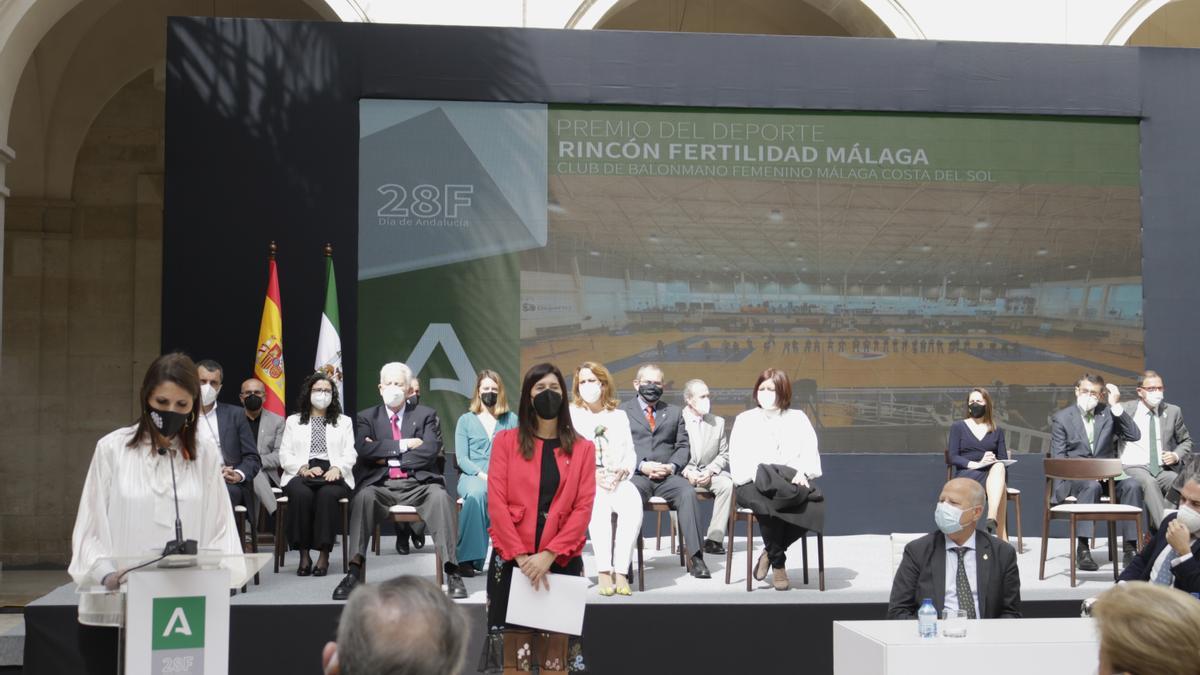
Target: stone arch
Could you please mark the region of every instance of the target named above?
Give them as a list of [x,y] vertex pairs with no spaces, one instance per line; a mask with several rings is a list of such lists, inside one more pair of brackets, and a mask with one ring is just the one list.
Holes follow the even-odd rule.
[[[898,0],[806,0],[802,2],[789,2],[785,0],[754,0],[753,5],[778,14],[800,5],[805,9],[819,13],[844,30],[841,34],[860,37],[893,37],[915,39],[924,39],[925,35],[912,17]],[[664,0],[582,0],[564,27],[580,29],[602,28],[620,13],[640,3],[659,2]],[[787,29],[770,32],[788,33]]]

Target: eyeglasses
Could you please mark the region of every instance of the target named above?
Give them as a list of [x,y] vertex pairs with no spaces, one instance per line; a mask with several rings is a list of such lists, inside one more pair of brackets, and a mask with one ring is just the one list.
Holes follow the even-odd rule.
[[1158,386],[1156,387],[1152,386],[1150,387],[1139,387],[1143,390],[1149,392],[1162,392],[1165,388],[1162,386]]
[[240,397],[244,398],[249,396],[254,395],[262,397],[265,395],[265,392],[255,391],[250,391],[246,392],[241,392]]
[[312,388],[311,393],[332,393],[332,389],[313,389]]

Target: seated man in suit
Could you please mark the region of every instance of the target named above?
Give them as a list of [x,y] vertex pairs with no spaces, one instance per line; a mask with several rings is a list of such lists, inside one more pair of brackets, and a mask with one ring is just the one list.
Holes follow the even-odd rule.
[[1189,456],[1192,445],[1189,431],[1183,421],[1181,409],[1177,406],[1163,401],[1165,390],[1162,377],[1156,371],[1148,370],[1140,376],[1137,391],[1138,399],[1123,404],[1127,416],[1138,428],[1141,438],[1137,441],[1118,440],[1118,446],[1125,473],[1141,486],[1151,533],[1157,531],[1164,518],[1168,502],[1167,497],[1175,489],[1175,483],[1180,476],[1176,471]]
[[249,378],[242,383],[239,397],[252,435],[257,440],[256,444],[262,467],[253,480],[253,490],[260,503],[273,515],[276,510],[276,499],[271,487],[278,487],[280,462],[278,452],[285,424],[285,417],[263,408],[265,397],[265,384],[256,378]]
[[709,389],[704,381],[695,378],[684,385],[684,405],[683,414],[690,447],[690,460],[681,473],[692,486],[714,495],[713,510],[703,548],[704,553],[724,556],[726,552],[722,543],[727,526],[733,493],[733,481],[728,471],[729,461],[728,438],[725,433],[725,419],[710,413],[711,401]]
[[[425,543],[426,527],[423,522],[410,524],[406,523],[395,523],[397,553],[407,555],[410,551],[408,543],[410,539],[413,548],[422,549]],[[421,386],[419,378],[413,375],[408,390],[408,397],[405,402],[406,411],[411,410],[420,404]],[[439,415],[433,410],[433,425],[435,430],[439,452],[439,473],[444,473],[444,444]]]
[[1200,474],[1191,474],[1186,478],[1181,493],[1178,513],[1165,517],[1154,537],[1122,572],[1120,579],[1126,581],[1146,581],[1163,585],[1171,585],[1190,594],[1200,592],[1200,535]]
[[934,514],[938,530],[908,543],[894,578],[887,615],[888,619],[913,619],[924,598],[931,598],[940,618],[943,609],[966,610],[969,618],[1020,618],[1020,582],[1015,549],[1008,543],[975,528],[984,512],[985,491],[977,481],[961,477],[950,480],[943,488]]
[[333,600],[344,600],[356,584],[362,580],[367,548],[377,522],[387,517],[391,506],[399,504],[416,507],[442,557],[449,595],[454,598],[466,598],[466,589],[458,570],[456,547],[458,537],[456,504],[445,489],[445,480],[437,464],[441,449],[434,410],[420,405],[406,406],[412,373],[406,365],[394,361],[381,368],[379,389],[383,402],[359,413],[355,420],[355,435],[358,458],[354,468],[355,492],[351,507],[350,544],[353,556],[349,563],[349,572],[333,592]]
[[698,515],[698,504],[693,486],[681,474],[691,459],[688,432],[680,408],[661,401],[664,377],[662,369],[653,364],[644,364],[638,368],[633,384],[639,395],[619,406],[629,417],[636,459],[635,474],[630,480],[642,495],[644,502],[655,496],[661,497],[677,510],[679,528],[687,550],[692,553],[690,570],[693,577],[707,579],[711,576],[703,560],[702,531]]
[[222,476],[226,484],[232,506],[243,505],[253,514],[253,482],[260,469],[260,459],[255,441],[243,409],[231,405],[218,403],[217,399],[223,380],[223,367],[212,359],[198,361],[197,368],[201,386],[202,406],[196,423],[198,434],[205,435],[217,446],[223,457]]
[[[1106,385],[1102,376],[1086,373],[1078,382],[1075,390],[1076,403],[1055,413],[1051,419],[1051,457],[1056,458],[1117,458],[1116,444],[1118,439],[1125,441],[1138,441],[1141,437],[1138,427],[1125,412],[1125,407],[1119,405],[1120,393],[1114,385]],[[1079,504],[1095,504],[1100,502],[1102,483],[1088,480],[1058,480],[1054,487],[1054,504],[1061,504],[1070,496],[1074,496]],[[1096,571],[1099,567],[1090,554],[1089,541],[1093,533],[1093,522],[1083,521],[1076,529],[1078,542],[1076,557],[1077,568],[1084,571]],[[1143,507],[1142,489],[1136,480],[1117,480],[1116,496],[1119,503]],[[1124,561],[1127,565],[1136,551],[1136,525],[1127,521],[1121,524],[1119,531],[1124,541]]]

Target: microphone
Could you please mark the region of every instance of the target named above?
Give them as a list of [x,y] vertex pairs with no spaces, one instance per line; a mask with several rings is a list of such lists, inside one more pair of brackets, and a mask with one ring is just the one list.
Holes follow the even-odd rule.
[[[178,493],[172,455],[169,457],[175,510],[175,539],[166,543],[162,556],[182,554],[183,555],[196,555],[198,549],[196,540],[183,540],[182,529],[178,501]],[[161,447],[156,450],[160,456],[168,454],[167,448]]]

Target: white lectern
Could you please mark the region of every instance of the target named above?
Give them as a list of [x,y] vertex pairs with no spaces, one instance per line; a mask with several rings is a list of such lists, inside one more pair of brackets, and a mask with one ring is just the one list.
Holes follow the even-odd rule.
[[[79,622],[87,625],[120,627],[122,631],[124,674],[129,675],[222,675],[228,672],[229,636],[229,590],[239,588],[271,559],[270,553],[231,555],[203,551],[196,555],[171,555],[127,573],[119,591],[111,592],[104,589],[96,578],[94,584],[80,586]],[[101,559],[96,565],[97,577],[103,572],[134,568],[158,556]]]

